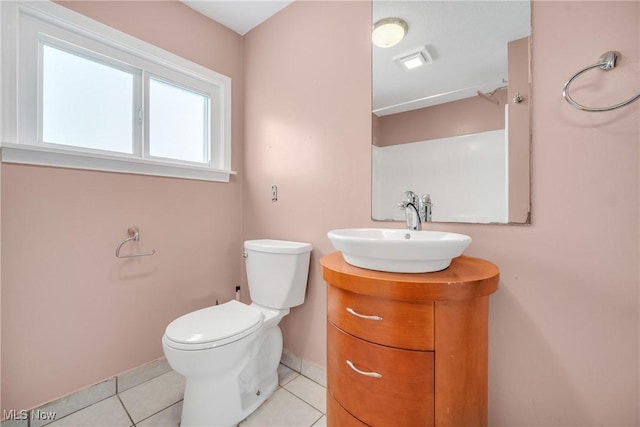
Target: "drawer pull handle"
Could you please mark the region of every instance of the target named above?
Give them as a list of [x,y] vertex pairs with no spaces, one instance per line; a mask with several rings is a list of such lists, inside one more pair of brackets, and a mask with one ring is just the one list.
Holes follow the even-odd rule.
[[346,360],[346,364],[353,370],[359,374],[365,376],[375,378],[382,378],[382,374],[375,372],[368,372],[362,371],[355,367],[353,363],[349,360]]
[[366,315],[360,314],[355,311],[351,308],[347,306],[346,311],[349,313],[357,317],[363,318],[363,319],[379,321],[384,319],[382,317],[374,315]]

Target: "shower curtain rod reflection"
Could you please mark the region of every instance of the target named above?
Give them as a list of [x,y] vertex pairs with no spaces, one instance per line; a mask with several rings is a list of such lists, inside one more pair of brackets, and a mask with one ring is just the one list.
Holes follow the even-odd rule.
[[499,87],[490,92],[486,93],[485,92],[477,91],[477,95],[484,99],[497,105],[501,105],[498,99],[494,98],[494,94],[495,95],[497,91],[502,90],[507,88],[507,86],[502,86],[504,87]]

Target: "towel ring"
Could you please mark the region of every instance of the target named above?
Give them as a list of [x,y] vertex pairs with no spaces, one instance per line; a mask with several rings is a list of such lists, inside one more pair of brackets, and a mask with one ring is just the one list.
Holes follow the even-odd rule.
[[596,68],[601,68],[602,70],[609,71],[615,67],[620,53],[615,51],[608,51],[599,57],[597,63],[589,66],[579,71],[574,75],[565,83],[562,94],[566,101],[574,107],[581,110],[591,112],[598,112],[614,110],[632,103],[640,98],[640,93],[623,102],[607,107],[587,107],[576,102],[569,94],[569,86],[577,77],[589,70]]
[[115,254],[116,258],[126,258],[135,257],[150,256],[156,253],[155,248],[149,252],[143,253],[135,253],[123,255],[120,254],[120,250],[124,244],[130,241],[138,242],[140,240],[140,236],[139,229],[135,226],[133,226],[128,229],[128,234],[130,237],[124,240],[116,247]]

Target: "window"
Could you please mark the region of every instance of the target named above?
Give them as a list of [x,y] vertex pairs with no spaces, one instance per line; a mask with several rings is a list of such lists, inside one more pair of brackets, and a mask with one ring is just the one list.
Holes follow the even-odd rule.
[[196,162],[207,162],[209,157],[208,134],[208,108],[209,100],[207,95],[198,93],[155,78],[149,78],[149,123],[150,155]]
[[[2,161],[30,163],[222,181],[230,180],[230,79],[224,76],[105,26],[56,4],[47,2],[2,2],[2,37],[16,47],[5,55],[5,41],[2,46],[3,62],[15,63],[15,74],[2,71],[3,103],[14,97],[17,115],[3,117]],[[19,76],[15,90],[6,75]],[[14,34],[8,34],[8,29],[17,28]]]
[[42,96],[42,142],[126,153],[133,153],[134,135],[134,83],[137,76],[133,73],[105,64],[48,45],[43,43],[41,80]]

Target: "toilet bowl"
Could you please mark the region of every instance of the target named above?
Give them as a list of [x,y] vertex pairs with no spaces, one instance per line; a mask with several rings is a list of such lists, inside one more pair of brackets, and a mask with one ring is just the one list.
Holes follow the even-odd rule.
[[163,349],[168,362],[173,369],[186,377],[181,426],[234,426],[248,416],[276,390],[278,383],[277,370],[283,347],[282,335],[278,323],[288,313],[290,308],[303,303],[306,291],[311,245],[306,243],[271,240],[254,240],[245,242],[246,265],[249,288],[253,302],[250,306],[234,300],[185,314],[169,324],[162,339]]

